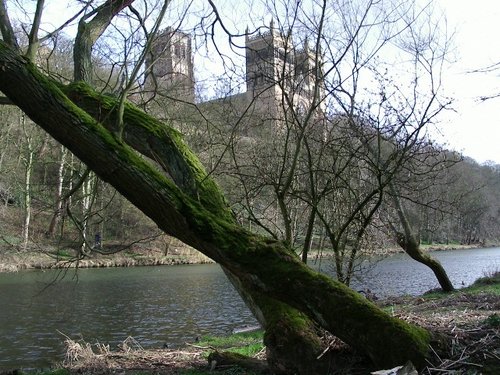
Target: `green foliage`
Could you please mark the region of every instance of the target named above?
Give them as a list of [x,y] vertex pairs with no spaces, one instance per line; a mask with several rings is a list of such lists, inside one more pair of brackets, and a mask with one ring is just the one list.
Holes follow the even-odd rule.
[[218,337],[210,336],[202,337],[201,341],[196,344],[198,345],[212,348],[241,354],[247,356],[253,356],[262,350],[264,346],[263,343],[263,331],[259,331],[234,334],[229,336],[224,336]]
[[500,327],[500,316],[497,314],[495,313],[491,315],[486,319],[485,319],[484,323],[489,326],[494,327]]

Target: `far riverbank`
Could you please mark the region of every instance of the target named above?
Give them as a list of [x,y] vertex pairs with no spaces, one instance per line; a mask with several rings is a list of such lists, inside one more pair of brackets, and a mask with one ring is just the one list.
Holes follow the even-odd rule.
[[155,247],[138,244],[128,246],[116,245],[109,245],[98,251],[89,250],[83,259],[79,259],[77,250],[70,247],[61,248],[51,245],[31,245],[26,249],[15,246],[0,245],[0,272],[17,272],[22,270],[37,269],[91,268],[127,267],[171,265],[202,264],[213,263],[211,259],[193,249],[183,245],[173,246],[166,251]]
[[[125,246],[116,244],[111,244],[98,251],[88,250],[87,254],[83,259],[79,259],[77,250],[70,247],[62,248],[52,245],[40,245],[30,244],[25,250],[18,246],[0,244],[0,272],[17,272],[22,270],[37,269],[89,268],[129,267],[171,265],[201,264],[214,263],[211,259],[181,243],[171,247],[168,251],[152,246],[146,246],[142,244],[137,244]],[[484,248],[486,246],[474,245],[446,244],[421,245],[424,251],[435,251],[458,250]],[[375,257],[395,254],[404,252],[399,247],[388,247],[372,253]],[[328,258],[333,256],[332,251],[311,251],[308,258],[312,260],[322,257]]]

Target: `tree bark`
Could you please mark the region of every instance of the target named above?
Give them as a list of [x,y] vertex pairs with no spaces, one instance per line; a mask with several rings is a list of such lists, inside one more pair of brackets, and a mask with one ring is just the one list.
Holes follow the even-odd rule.
[[413,259],[429,267],[433,272],[444,292],[450,292],[454,290],[454,287],[445,270],[439,261],[421,251],[419,241],[413,232],[404,207],[392,181],[389,185],[393,201],[400,221],[403,228],[403,232],[397,232],[397,241],[401,248]]
[[317,335],[317,326],[305,315],[292,307],[277,300],[246,288],[237,277],[223,267],[224,272],[259,322],[265,331],[264,340],[266,347],[266,353],[269,366],[275,374],[317,374],[326,373],[329,365],[328,356],[318,360],[319,355],[324,351],[324,344]]
[[24,168],[24,180],[23,199],[24,217],[22,229],[23,249],[26,250],[28,245],[31,226],[32,206],[32,176],[34,167],[35,147],[34,142],[35,144],[34,135],[27,128],[28,125],[24,114],[21,118],[21,124],[24,137],[23,142],[24,144],[22,156]]
[[[78,32],[73,50],[74,60],[74,79],[89,82],[93,82],[92,57],[92,48],[96,41],[106,29],[111,22],[115,15],[123,9],[132,4],[134,0],[109,0],[87,15],[80,20],[78,26]],[[89,17],[93,17],[92,19],[88,21]]]
[[12,25],[8,16],[6,5],[6,0],[0,0],[0,31],[2,35],[3,40],[10,46],[19,52],[19,47]]
[[55,200],[55,207],[53,215],[46,233],[46,237],[50,238],[54,237],[56,228],[58,224],[62,214],[64,205],[63,193],[64,181],[64,175],[66,160],[67,151],[64,146],[60,146],[60,150],[61,154],[59,162],[59,165],[57,177],[57,188]]
[[[188,182],[196,194],[188,194],[127,145],[126,139],[120,140],[84,110],[76,105],[53,83],[44,76],[29,62],[22,58],[0,41],[0,89],[38,124],[71,151],[154,221],[165,232],[194,247],[220,264],[238,279],[245,290],[264,297],[255,301],[264,312],[268,307],[264,298],[271,298],[282,303],[295,326],[302,324],[301,316],[306,317],[305,322],[313,321],[369,357],[380,367],[395,366],[410,360],[418,367],[423,367],[429,350],[430,334],[422,329],[393,318],[344,285],[314,271],[304,265],[292,251],[280,242],[267,239],[249,232],[237,224],[218,187],[205,172],[197,159],[183,142],[179,134],[167,126],[149,117],[133,106],[127,105],[125,116],[125,128],[129,130],[128,118],[141,125],[141,141],[146,144],[162,141],[157,149],[163,149],[164,155],[159,161],[176,173],[177,169],[188,168]],[[277,311],[272,316],[280,316],[283,312]]]

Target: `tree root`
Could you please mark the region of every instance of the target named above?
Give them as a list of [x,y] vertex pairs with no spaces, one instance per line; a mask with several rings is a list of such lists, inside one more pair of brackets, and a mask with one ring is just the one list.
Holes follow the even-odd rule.
[[270,370],[266,362],[266,361],[253,358],[242,355],[237,353],[229,352],[221,352],[215,351],[208,356],[208,360],[211,370],[237,366],[241,368],[259,373],[265,374],[269,374]]

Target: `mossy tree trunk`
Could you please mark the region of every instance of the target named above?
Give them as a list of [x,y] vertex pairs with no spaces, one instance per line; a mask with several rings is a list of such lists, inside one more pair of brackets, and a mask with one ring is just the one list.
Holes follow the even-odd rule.
[[413,231],[405,209],[402,203],[394,183],[390,182],[389,187],[392,195],[392,199],[400,222],[404,232],[400,232],[395,229],[398,244],[411,258],[429,267],[433,272],[440,285],[441,289],[445,292],[450,292],[455,289],[444,268],[439,261],[435,259],[421,250],[419,240]]
[[329,365],[328,356],[319,360],[318,356],[325,350],[324,344],[317,334],[318,328],[312,320],[296,309],[271,297],[244,287],[240,280],[223,267],[225,273],[265,331],[264,340],[268,362],[273,373],[280,374],[319,374],[326,373]]
[[[276,360],[274,368],[289,363],[279,346],[283,341],[289,350],[294,340],[287,332],[285,339],[278,336],[282,328],[279,318],[286,316],[294,334],[303,331],[307,337],[313,322],[368,356],[380,367],[396,366],[410,360],[420,367],[424,366],[431,335],[426,331],[391,317],[344,285],[310,269],[283,243],[252,234],[237,224],[217,185],[205,172],[195,155],[189,150],[175,130],[149,117],[131,105],[127,105],[124,118],[126,132],[130,132],[130,138],[117,139],[107,127],[104,117],[97,121],[98,114],[105,105],[113,105],[112,99],[96,96],[82,85],[80,94],[73,93],[71,100],[31,64],[0,41],[0,90],[38,124],[83,161],[105,181],[109,183],[154,221],[165,232],[192,246],[222,265],[254,299],[264,316],[267,326],[266,341],[271,347],[271,361]],[[138,147],[141,143],[145,154],[149,151],[153,159],[166,168],[160,172],[155,164],[139,155],[129,144],[135,136]],[[309,347],[314,348],[313,339],[307,338],[299,342],[310,342]],[[176,181],[175,175],[186,177],[183,183]],[[87,96],[100,104],[87,100]],[[298,368],[299,373],[307,372]]]

